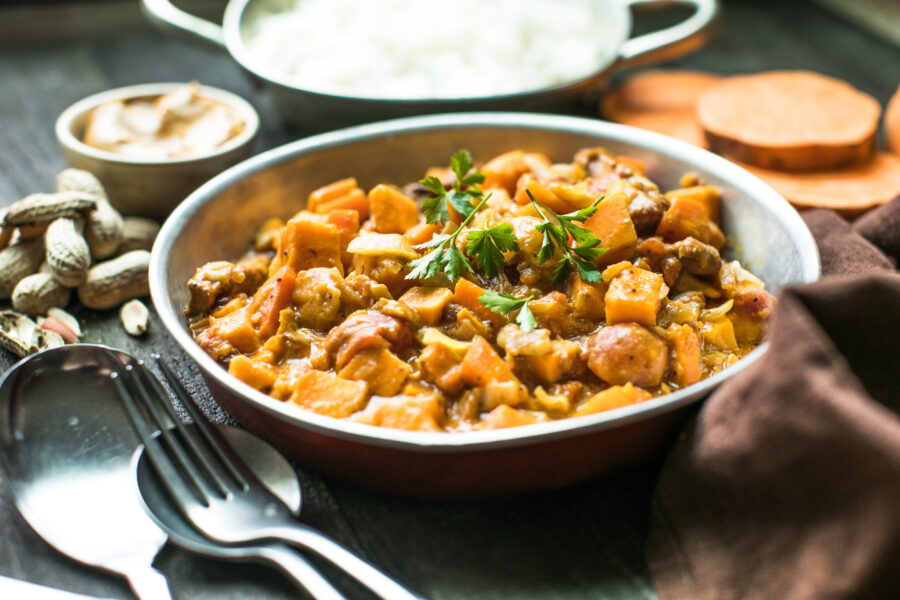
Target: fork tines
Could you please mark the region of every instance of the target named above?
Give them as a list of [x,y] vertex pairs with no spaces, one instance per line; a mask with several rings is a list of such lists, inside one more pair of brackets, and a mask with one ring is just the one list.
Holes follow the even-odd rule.
[[206,507],[214,497],[227,498],[233,493],[246,490],[249,486],[245,477],[248,468],[195,405],[166,363],[158,359],[157,363],[174,394],[194,422],[194,427],[185,426],[175,412],[166,389],[142,361],[126,363],[115,353],[109,352],[114,361],[110,369],[126,410],[151,462],[166,485],[181,489],[175,493],[189,493]]

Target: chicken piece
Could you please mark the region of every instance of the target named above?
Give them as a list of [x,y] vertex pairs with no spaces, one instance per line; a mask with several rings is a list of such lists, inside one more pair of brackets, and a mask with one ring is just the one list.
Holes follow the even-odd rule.
[[216,261],[208,263],[196,270],[195,274],[188,282],[190,298],[185,312],[190,315],[208,311],[221,298],[228,298],[239,293],[251,294],[267,279],[269,258],[264,255],[254,255],[242,259],[235,263],[224,261]]
[[661,382],[668,366],[668,347],[665,341],[638,324],[632,323],[625,323],[605,327],[589,339],[587,351],[589,368],[600,378],[611,385],[622,385],[628,383],[644,388],[656,387]]
[[678,253],[678,257],[684,269],[689,272],[701,276],[708,276],[718,274],[722,264],[721,256],[716,248],[708,244],[706,244],[692,237],[688,237],[674,244]]
[[335,268],[318,267],[298,272],[296,277],[292,299],[295,306],[296,322],[302,327],[306,327],[321,331],[325,330],[338,321],[343,292],[346,288],[343,279]]
[[543,328],[549,329],[554,335],[566,338],[582,333],[583,326],[574,317],[565,295],[558,291],[554,291],[529,303],[529,307],[539,325]]
[[402,351],[411,344],[412,335],[408,325],[399,319],[375,311],[370,310],[353,313],[342,323],[331,330],[325,340],[325,351],[334,358],[335,368],[339,370],[346,366],[355,355],[364,350],[372,348],[376,349],[381,348]]

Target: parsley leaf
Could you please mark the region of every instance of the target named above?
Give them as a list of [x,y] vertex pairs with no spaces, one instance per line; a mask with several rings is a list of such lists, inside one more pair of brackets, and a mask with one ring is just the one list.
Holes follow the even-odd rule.
[[436,176],[428,176],[420,180],[421,184],[434,195],[423,202],[422,211],[428,223],[447,223],[451,217],[447,206],[448,202],[465,219],[475,212],[473,203],[481,200],[483,196],[482,192],[477,186],[484,182],[485,177],[481,172],[470,172],[474,166],[474,162],[468,150],[461,150],[451,157],[450,166],[456,177],[449,192]]
[[405,279],[427,279],[436,275],[440,272],[445,272],[453,283],[457,280],[463,270],[475,274],[465,255],[457,248],[456,241],[459,235],[475,214],[486,202],[491,195],[482,198],[479,203],[452,234],[437,234],[428,242],[414,246],[418,249],[426,249],[431,250],[421,257],[408,263],[412,268],[411,272],[406,275]]
[[[583,223],[596,212],[598,203],[604,198],[600,196],[591,206],[569,213],[560,215],[536,200],[530,191],[526,189],[527,194],[544,222],[537,226],[536,230],[543,235],[542,245],[537,256],[538,264],[543,264],[560,251],[563,255],[553,275],[552,284],[558,285],[564,282],[573,271],[577,271],[582,280],[586,282],[598,283],[602,282],[601,272],[596,264],[596,260],[608,250],[599,246],[601,241],[589,230],[577,224]],[[550,215],[558,224],[551,220],[544,211]],[[574,246],[569,243],[570,238],[575,242]]]
[[481,269],[487,278],[493,278],[504,266],[503,252],[520,250],[510,224],[504,223],[485,230],[472,231],[468,234],[466,251],[467,255],[476,257],[476,266]]
[[527,304],[535,297],[532,295],[522,299],[517,298],[507,293],[499,293],[488,291],[478,297],[478,301],[495,313],[505,315],[519,309],[519,313],[515,320],[520,326],[523,332],[529,332],[537,328],[538,325]]

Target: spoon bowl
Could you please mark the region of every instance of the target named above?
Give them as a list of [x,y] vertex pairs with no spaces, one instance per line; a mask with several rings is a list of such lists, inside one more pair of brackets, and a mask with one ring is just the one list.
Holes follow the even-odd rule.
[[54,348],[26,358],[9,370],[0,382],[0,459],[20,513],[34,530],[55,549],[81,563],[125,576],[138,598],[171,598],[165,578],[151,564],[168,537],[146,514],[134,492],[131,457],[139,443],[109,377],[107,352],[116,352],[128,365],[136,361],[131,356],[102,346],[81,344]]

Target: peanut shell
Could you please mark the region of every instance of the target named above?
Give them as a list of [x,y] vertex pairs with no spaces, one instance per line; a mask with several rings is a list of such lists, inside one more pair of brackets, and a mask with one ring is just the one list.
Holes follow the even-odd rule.
[[11,310],[0,311],[0,346],[12,352],[18,356],[23,357],[41,350],[64,345],[65,341],[58,333],[41,328],[36,323],[26,316]]
[[88,271],[86,280],[78,289],[78,297],[85,306],[95,309],[106,309],[118,306],[127,300],[149,294],[148,273],[150,254],[147,250],[135,250],[96,265]]
[[160,225],[156,222],[152,220],[140,217],[125,217],[124,220],[122,236],[117,252],[120,254],[138,249],[151,250],[156,237],[160,229]]
[[41,237],[29,240],[22,240],[0,251],[0,298],[9,299],[13,290],[20,280],[36,271],[40,265],[44,254],[44,241]]
[[90,210],[96,207],[96,195],[86,193],[82,191],[66,191],[54,193],[38,193],[29,195],[10,206],[8,211],[3,219],[3,226],[34,225],[44,223],[49,223],[60,217],[73,217]]
[[47,273],[35,273],[24,278],[17,284],[12,293],[12,305],[16,310],[28,315],[33,316],[45,314],[51,307],[62,307],[67,305],[71,296],[71,289],[64,286]]
[[46,259],[54,278],[62,284],[71,287],[77,287],[85,281],[91,262],[90,250],[87,243],[81,233],[81,225],[71,218],[60,218],[53,221],[48,228],[45,235]]

